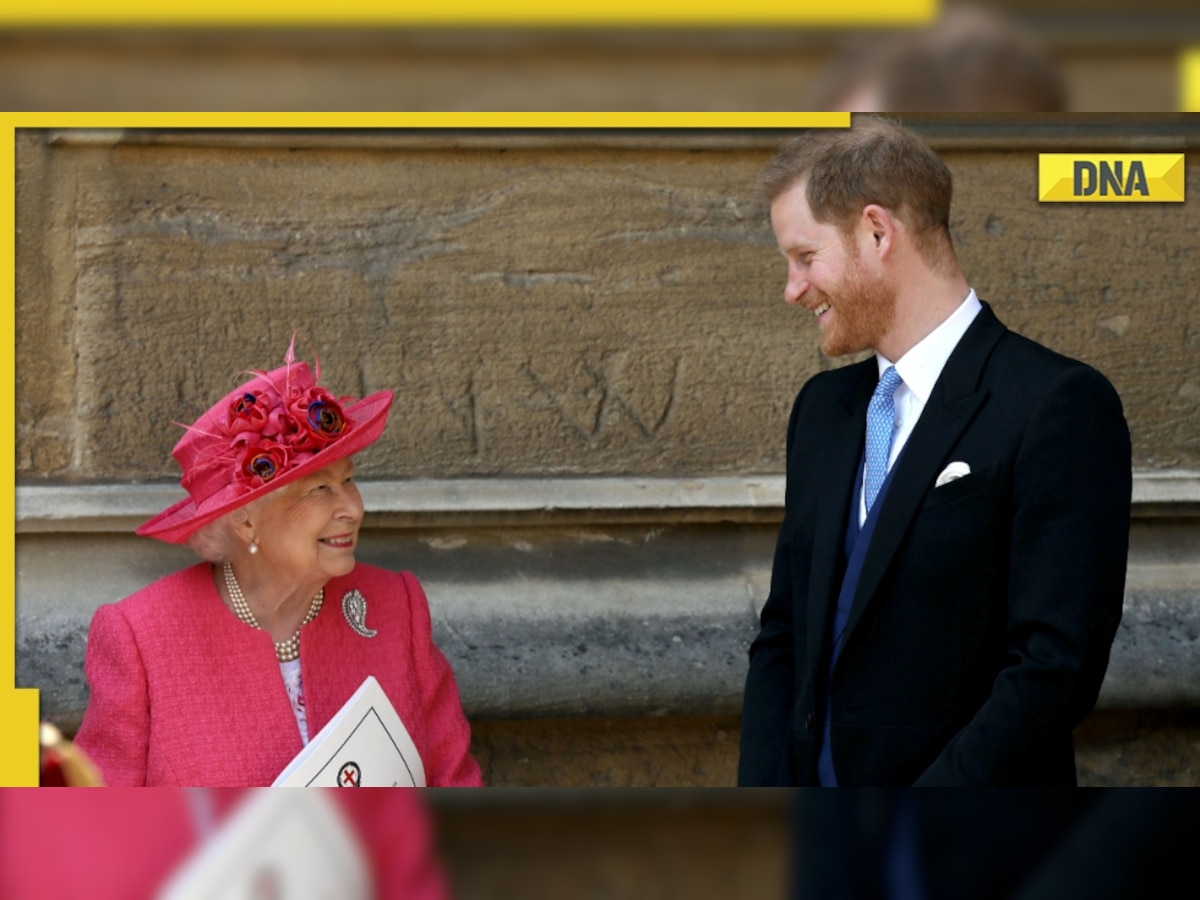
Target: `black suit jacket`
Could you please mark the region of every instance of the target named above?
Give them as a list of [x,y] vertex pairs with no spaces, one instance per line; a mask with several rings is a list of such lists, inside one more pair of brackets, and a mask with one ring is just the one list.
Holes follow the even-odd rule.
[[[986,304],[951,354],[893,472],[854,597],[841,651],[829,679],[832,754],[840,785],[1075,784],[1072,731],[1095,704],[1122,609],[1131,495],[1131,449],[1120,400],[1109,382],[1095,370],[1006,330]],[[739,775],[740,784],[813,784],[827,677],[830,623],[845,566],[843,542],[864,440],[866,407],[877,379],[877,363],[873,359],[812,377],[797,397],[789,423],[785,512],[759,635],[752,646],[744,700]],[[936,477],[950,461],[966,462],[971,474],[935,489]]]

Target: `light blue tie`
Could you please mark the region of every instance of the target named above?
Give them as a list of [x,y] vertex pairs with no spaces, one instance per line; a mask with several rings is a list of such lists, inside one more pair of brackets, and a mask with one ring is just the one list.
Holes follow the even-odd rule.
[[866,508],[869,513],[887,474],[887,465],[891,448],[895,415],[894,393],[903,381],[895,368],[890,366],[882,374],[868,405],[866,435],[866,461],[864,487]]

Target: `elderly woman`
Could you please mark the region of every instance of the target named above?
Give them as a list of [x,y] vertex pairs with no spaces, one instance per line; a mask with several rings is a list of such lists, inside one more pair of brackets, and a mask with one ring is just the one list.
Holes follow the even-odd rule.
[[414,741],[429,786],[481,785],[480,769],[468,753],[470,734],[450,667],[433,642],[426,599],[415,577],[355,562],[355,553],[363,512],[351,456],[374,442],[384,429],[393,393],[384,391],[358,401],[334,398],[289,347],[283,367],[256,376],[221,400],[188,429],[173,451],[188,496],[141,526],[137,534],[192,546],[206,561],[155,582],[120,602],[99,607],[90,626],[85,668],[92,695],[75,743],[94,760],[108,785],[268,786],[371,674],[376,678]]

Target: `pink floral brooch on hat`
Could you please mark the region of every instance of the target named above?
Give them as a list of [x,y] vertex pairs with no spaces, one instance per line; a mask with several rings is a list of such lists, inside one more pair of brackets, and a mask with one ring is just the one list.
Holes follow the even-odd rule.
[[335,397],[319,383],[320,368],[315,376],[306,363],[294,361],[294,335],[281,367],[270,372],[252,371],[253,378],[220,400],[187,429],[171,453],[182,469],[181,485],[189,495],[140,526],[136,533],[173,543],[184,543],[197,529],[271,491],[365,448],[382,435],[394,394],[386,390],[360,400]]

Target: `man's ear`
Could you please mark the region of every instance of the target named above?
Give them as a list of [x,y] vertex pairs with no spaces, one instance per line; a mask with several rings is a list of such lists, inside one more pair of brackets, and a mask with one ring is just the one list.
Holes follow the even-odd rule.
[[898,223],[887,209],[876,204],[865,206],[862,212],[859,225],[866,246],[881,262],[890,255],[897,233]]

